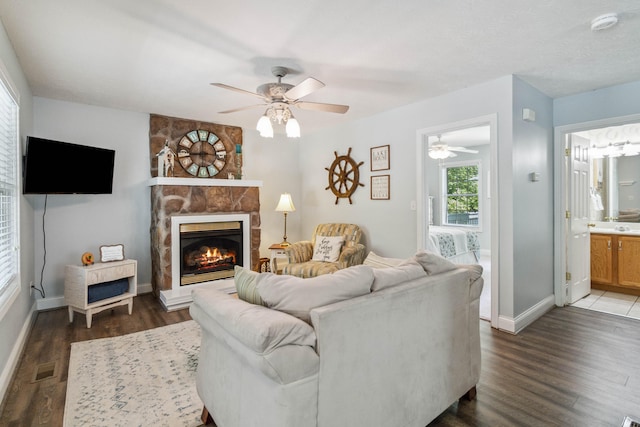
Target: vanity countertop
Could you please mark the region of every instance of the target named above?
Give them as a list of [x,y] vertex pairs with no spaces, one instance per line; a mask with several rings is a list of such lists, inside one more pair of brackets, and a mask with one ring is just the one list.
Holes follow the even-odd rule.
[[599,227],[594,227],[589,229],[592,234],[610,234],[623,235],[636,236],[640,236],[640,229],[626,229],[622,230],[622,229]]

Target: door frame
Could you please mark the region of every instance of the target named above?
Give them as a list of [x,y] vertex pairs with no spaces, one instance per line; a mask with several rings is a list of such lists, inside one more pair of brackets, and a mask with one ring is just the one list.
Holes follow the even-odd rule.
[[499,211],[498,170],[498,145],[497,136],[498,132],[497,113],[487,115],[460,121],[443,124],[417,130],[416,171],[417,181],[416,185],[417,191],[416,197],[417,237],[417,249],[424,249],[428,247],[428,198],[425,193],[428,186],[427,175],[425,171],[429,160],[428,155],[428,137],[440,134],[468,128],[488,125],[490,129],[490,146],[489,183],[491,219],[491,284],[491,324],[492,328],[498,328],[499,312],[500,267],[499,250]]
[[556,306],[561,307],[567,305],[568,291],[568,285],[566,279],[567,264],[566,241],[567,231],[567,222],[565,218],[567,187],[565,156],[564,152],[566,135],[570,133],[626,124],[634,122],[640,122],[640,113],[631,115],[622,116],[596,120],[554,127],[554,207],[554,252],[555,256],[554,271],[554,290]]

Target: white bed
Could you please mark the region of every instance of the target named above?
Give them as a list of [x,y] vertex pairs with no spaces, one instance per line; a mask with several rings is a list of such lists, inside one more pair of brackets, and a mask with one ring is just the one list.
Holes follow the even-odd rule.
[[429,242],[432,247],[428,249],[439,254],[451,261],[458,264],[477,264],[479,260],[479,253],[480,247],[477,232],[464,230],[459,228],[436,226],[429,226]]

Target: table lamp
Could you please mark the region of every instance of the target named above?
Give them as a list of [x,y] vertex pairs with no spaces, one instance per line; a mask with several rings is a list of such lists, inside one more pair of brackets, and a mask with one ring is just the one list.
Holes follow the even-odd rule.
[[279,245],[284,246],[288,246],[291,244],[287,240],[287,234],[286,230],[287,220],[287,216],[288,212],[292,212],[296,210],[292,200],[290,193],[283,193],[280,197],[280,199],[276,208],[275,211],[284,212],[284,231],[283,242]]

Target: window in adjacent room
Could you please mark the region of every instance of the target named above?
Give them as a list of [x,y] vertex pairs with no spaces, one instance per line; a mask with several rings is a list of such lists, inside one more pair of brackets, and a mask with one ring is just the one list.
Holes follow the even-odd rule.
[[480,161],[474,161],[472,162],[464,162],[453,164],[441,164],[442,178],[442,224],[452,226],[461,226],[478,227],[480,223],[480,211],[479,207],[480,197],[480,187],[479,183],[480,171]]
[[19,290],[18,221],[18,202],[19,198],[18,175],[18,156],[19,150],[18,127],[18,106],[14,92],[9,90],[4,77],[0,72],[0,317],[1,319]]

